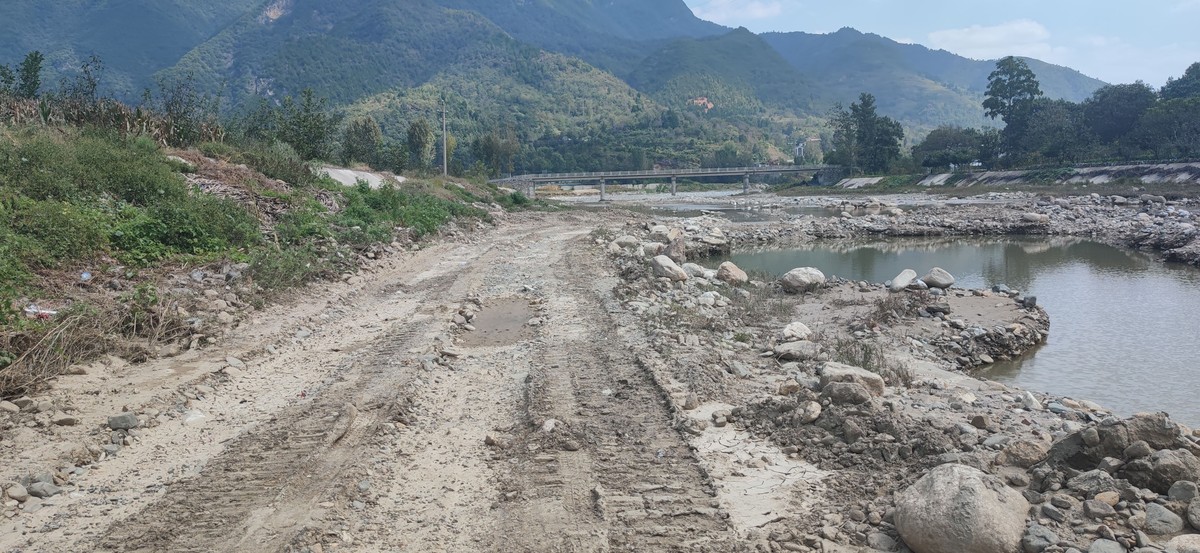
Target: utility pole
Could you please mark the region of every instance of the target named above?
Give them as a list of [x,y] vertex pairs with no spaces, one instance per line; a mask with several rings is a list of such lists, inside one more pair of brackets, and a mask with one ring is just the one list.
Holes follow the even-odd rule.
[[443,97],[442,102],[442,112],[443,134],[443,154],[442,158],[443,177],[448,177],[448,137],[447,130],[446,107],[445,99]]

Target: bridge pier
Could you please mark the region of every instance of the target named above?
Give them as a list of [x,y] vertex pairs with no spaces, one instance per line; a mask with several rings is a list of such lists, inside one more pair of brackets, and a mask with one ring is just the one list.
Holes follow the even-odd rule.
[[743,193],[748,193],[750,185],[750,174],[748,173],[744,175],[743,188]]
[[677,190],[677,177],[673,175],[672,174],[671,181],[671,195],[675,197]]
[[606,182],[604,178],[599,179],[600,191],[600,200],[601,202],[605,201],[606,193]]

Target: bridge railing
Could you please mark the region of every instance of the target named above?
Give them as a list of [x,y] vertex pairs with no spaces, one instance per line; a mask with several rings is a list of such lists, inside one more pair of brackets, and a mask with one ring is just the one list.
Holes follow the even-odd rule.
[[551,180],[583,180],[624,177],[663,177],[704,176],[805,171],[823,170],[832,167],[827,165],[817,165],[801,166],[794,165],[790,166],[769,166],[714,168],[662,169],[639,171],[580,172],[574,173],[547,173],[520,175],[495,180],[491,182],[516,182],[532,180],[546,181]]

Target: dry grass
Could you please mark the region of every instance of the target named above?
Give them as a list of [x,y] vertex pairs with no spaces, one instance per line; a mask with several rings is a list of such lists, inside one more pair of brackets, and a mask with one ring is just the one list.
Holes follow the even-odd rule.
[[834,361],[845,364],[862,368],[880,375],[889,386],[898,386],[911,387],[913,376],[910,367],[887,356],[881,346],[871,342],[849,339],[840,339],[833,343],[831,354]]

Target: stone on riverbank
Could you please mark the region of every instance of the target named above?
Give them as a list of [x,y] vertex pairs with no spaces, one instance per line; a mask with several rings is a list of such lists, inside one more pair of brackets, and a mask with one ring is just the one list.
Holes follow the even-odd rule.
[[806,361],[815,359],[821,354],[821,346],[813,342],[805,340],[799,340],[780,344],[774,348],[775,355],[784,360],[801,361]]
[[1018,550],[1025,531],[1025,525],[1029,504],[1021,495],[1007,486],[998,478],[968,466],[955,464],[945,464],[935,468],[897,496],[895,515],[895,524],[905,543],[916,553],[1012,553]]
[[826,278],[823,272],[815,268],[808,267],[793,269],[781,277],[779,281],[785,292],[792,293],[801,293],[813,291],[825,284]]
[[888,289],[892,292],[898,292],[902,291],[911,285],[917,279],[917,275],[915,271],[911,269],[906,269],[892,279]]
[[721,264],[717,269],[716,278],[722,281],[732,284],[743,284],[748,282],[749,278],[746,272],[739,268],[736,264],[727,261]]
[[1182,449],[1176,450],[1167,450],[1163,449],[1155,452],[1147,458],[1137,459],[1125,465],[1124,474],[1127,480],[1134,485],[1146,488],[1161,494],[1166,494],[1174,483],[1182,480],[1191,481],[1200,480],[1200,461],[1191,452]]
[[920,279],[924,282],[931,288],[938,288],[943,289],[950,288],[956,281],[955,277],[940,267],[935,267]]
[[801,322],[794,322],[787,325],[780,333],[780,340],[786,342],[802,340],[806,340],[812,335],[812,331],[808,326]]
[[653,258],[652,263],[653,274],[657,277],[664,277],[676,282],[688,280],[688,276],[671,258],[664,255],[660,255]]
[[1167,544],[1166,553],[1200,553],[1200,535],[1183,535],[1171,539]]
[[831,361],[824,364],[819,371],[820,379],[820,385],[824,387],[833,382],[848,382],[860,384],[875,396],[882,396],[885,391],[885,383],[881,376],[861,368]]

